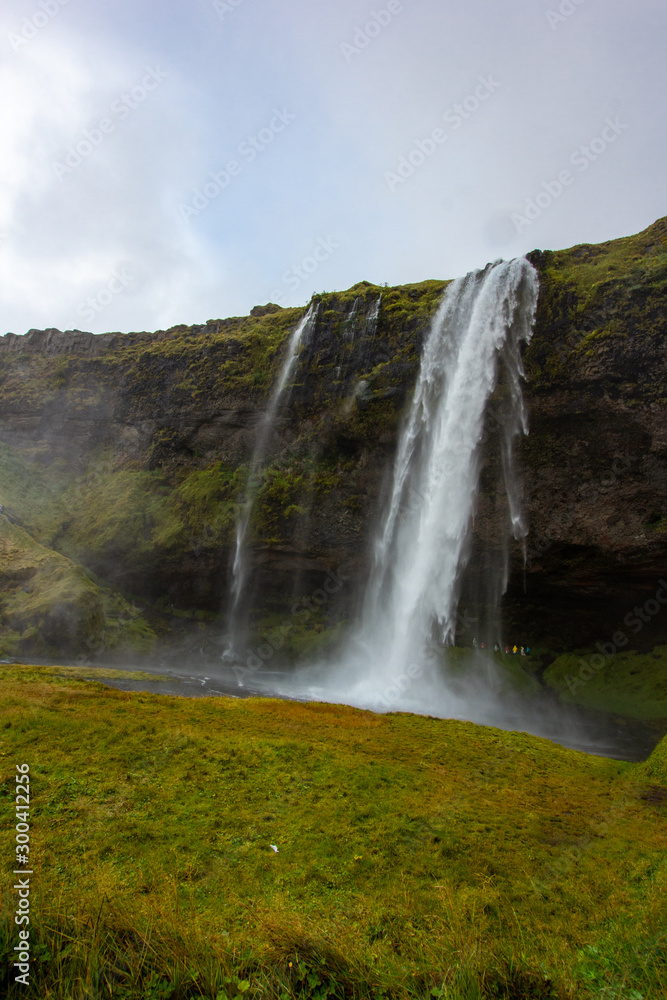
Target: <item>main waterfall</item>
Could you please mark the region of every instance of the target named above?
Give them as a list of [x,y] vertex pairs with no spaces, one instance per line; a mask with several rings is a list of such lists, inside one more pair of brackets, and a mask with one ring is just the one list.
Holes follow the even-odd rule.
[[[447,649],[456,640],[456,618],[462,578],[470,553],[471,526],[476,507],[488,402],[502,374],[503,404],[493,437],[502,453],[500,464],[506,497],[505,539],[525,536],[514,472],[513,443],[518,434],[527,430],[521,392],[521,345],[530,340],[538,293],[538,275],[525,258],[496,263],[449,284],[424,345],[419,376],[397,448],[391,493],[374,548],[373,567],[357,628],[338,661],[307,670],[289,681],[290,693],[382,709],[393,708],[454,714],[459,710],[471,718],[469,708],[461,706],[471,695],[442,678]],[[506,566],[494,578],[490,600],[498,600],[506,584]]]
[[521,344],[530,340],[538,290],[537,274],[525,258],[488,266],[449,285],[425,343],[419,376],[395,460],[391,498],[375,547],[373,572],[365,599],[362,623],[356,639],[368,663],[367,677],[380,685],[403,675],[410,663],[421,663],[433,640],[445,646],[454,643],[459,584],[468,553],[468,539],[478,491],[484,421],[488,400],[496,385],[500,366],[505,368],[511,400],[500,437],[509,516],[507,528],[518,539],[525,531],[516,497],[512,444],[517,433],[527,430],[521,395]]

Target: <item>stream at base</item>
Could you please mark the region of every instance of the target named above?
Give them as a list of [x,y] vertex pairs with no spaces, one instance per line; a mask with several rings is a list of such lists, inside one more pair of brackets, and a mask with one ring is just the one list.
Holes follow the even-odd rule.
[[[503,708],[504,716],[494,720],[495,728],[524,732],[545,738],[565,747],[594,755],[631,762],[641,762],[647,758],[660,740],[667,734],[667,720],[638,720],[579,707],[564,705],[546,691],[541,696],[518,703],[514,710]],[[288,695],[284,692],[294,675],[291,671],[275,671],[256,674],[253,685],[240,688],[232,671],[222,673],[218,664],[197,673],[138,665],[125,667],[128,671],[139,670],[157,675],[155,681],[99,678],[103,684],[122,690],[186,697],[272,697],[303,702],[334,700],[329,698]],[[441,718],[449,718],[434,712],[428,714]],[[113,669],[121,669],[117,663]]]

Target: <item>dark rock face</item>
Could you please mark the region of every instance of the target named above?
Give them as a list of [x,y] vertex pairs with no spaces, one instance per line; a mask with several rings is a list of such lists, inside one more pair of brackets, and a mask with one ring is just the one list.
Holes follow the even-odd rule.
[[[157,614],[212,618],[225,609],[235,519],[253,444],[289,334],[304,312],[266,305],[245,316],[148,334],[93,334],[50,330],[0,338],[0,502],[42,546],[54,549],[85,568],[99,584],[121,592]],[[612,636],[636,604],[653,597],[667,568],[667,224],[662,219],[639,236],[560,252],[535,251],[529,256],[540,275],[540,295],[534,337],[525,354],[530,432],[517,449],[528,522],[527,562],[515,546],[504,615],[512,632],[562,648]],[[256,504],[251,537],[256,622],[289,617],[297,600],[320,590],[327,574],[340,569],[347,580],[319,611],[319,625],[353,613],[367,573],[372,532],[381,513],[403,408],[416,378],[421,344],[446,283],[432,281],[388,290],[363,282],[346,292],[321,296],[315,330],[302,351],[287,406],[278,416],[269,445],[269,462]],[[494,544],[504,501],[498,494],[492,428],[486,445],[472,562],[482,543]],[[651,616],[632,642],[667,638],[667,611]]]
[[[541,289],[534,336],[525,358],[528,380],[525,396],[530,418],[530,434],[522,446],[527,517],[531,528],[526,576],[527,593],[536,597],[545,625],[552,619],[552,636],[562,629],[570,643],[604,639],[620,628],[632,635],[624,621],[635,605],[653,598],[667,567],[667,225],[664,218],[636,237],[554,253],[537,253],[528,256],[540,272]],[[635,640],[644,645],[667,636],[667,612],[649,620]]]

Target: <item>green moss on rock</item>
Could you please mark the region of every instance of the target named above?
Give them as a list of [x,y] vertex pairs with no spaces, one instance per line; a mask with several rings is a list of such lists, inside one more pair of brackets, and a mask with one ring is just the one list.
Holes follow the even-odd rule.
[[620,652],[607,656],[599,651],[582,651],[576,654],[562,654],[545,670],[543,681],[565,701],[605,710],[634,718],[647,719],[667,719],[667,646],[656,647],[652,653]]

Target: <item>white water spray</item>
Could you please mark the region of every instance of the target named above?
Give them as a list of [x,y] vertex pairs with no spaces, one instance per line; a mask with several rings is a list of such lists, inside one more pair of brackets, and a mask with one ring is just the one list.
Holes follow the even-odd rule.
[[513,440],[526,426],[521,391],[521,344],[530,340],[538,293],[538,275],[525,258],[491,265],[449,284],[424,346],[420,372],[395,459],[391,497],[375,544],[374,563],[358,628],[341,662],[314,672],[304,695],[368,707],[469,714],[441,679],[439,658],[431,650],[454,643],[461,575],[469,555],[469,535],[479,489],[482,443],[487,404],[503,367],[508,396],[501,423],[502,466],[508,506],[507,531],[520,540],[525,534],[513,469]]
[[266,460],[270,435],[281,406],[285,403],[290,386],[290,381],[295,371],[301,346],[310,333],[317,317],[317,304],[313,303],[290,336],[282,368],[259,427],[251,460],[244,498],[236,524],[236,542],[233,566],[230,613],[230,642],[224,658],[233,658],[241,652],[243,625],[241,618],[242,603],[248,579],[249,563],[246,542],[253,507],[261,482],[261,472]]

